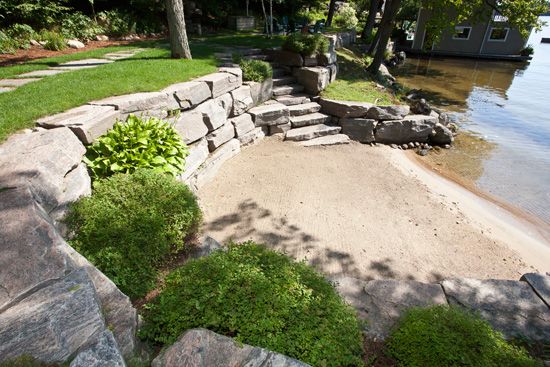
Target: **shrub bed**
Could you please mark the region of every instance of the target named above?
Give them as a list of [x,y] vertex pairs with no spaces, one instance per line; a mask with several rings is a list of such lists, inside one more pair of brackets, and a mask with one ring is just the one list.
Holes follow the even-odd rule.
[[143,296],[155,286],[158,268],[167,255],[175,253],[183,249],[185,245],[185,239],[197,231],[202,215],[193,193],[184,185],[171,176],[149,170],[141,169],[132,174],[118,174],[106,179],[95,182],[93,196],[82,198],[71,206],[66,222],[72,234],[70,244],[103,272],[125,293],[133,299]]
[[168,123],[156,118],[142,118],[131,114],[125,123],[118,122],[103,136],[99,138],[89,148],[84,160],[91,171],[94,178],[104,178],[116,173],[131,173],[140,168],[149,168],[159,172],[168,173],[175,176],[184,171],[185,163],[185,157],[189,154],[188,149],[174,128]]
[[436,306],[428,309],[411,309],[406,314],[388,342],[388,353],[398,361],[398,366],[407,367],[419,366],[428,367],[532,367],[539,366],[524,350],[506,342],[501,333],[494,331],[488,323],[475,315],[456,307]]
[[230,244],[227,251],[218,251],[207,257],[190,261],[169,275],[166,280],[166,286],[154,302],[146,306],[145,318],[146,322],[142,330],[142,336],[157,343],[171,344],[187,329],[201,327],[232,337],[241,342],[266,348],[292,357],[315,366],[337,367],[346,366],[362,366],[362,338],[360,326],[354,311],[339,296],[331,284],[306,264],[295,262],[288,257],[251,242],[238,245]]
[[306,56],[325,53],[328,51],[329,43],[327,38],[320,34],[312,34],[314,35],[298,33],[293,33],[286,38],[282,46],[283,49],[292,52],[299,53]]

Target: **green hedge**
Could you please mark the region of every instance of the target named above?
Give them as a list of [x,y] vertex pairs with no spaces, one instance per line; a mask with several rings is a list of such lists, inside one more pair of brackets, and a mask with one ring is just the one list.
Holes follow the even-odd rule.
[[168,255],[179,251],[184,248],[186,238],[196,232],[201,220],[201,212],[194,195],[185,185],[168,175],[141,169],[132,174],[118,174],[95,183],[92,196],[83,198],[72,205],[66,221],[72,234],[71,245],[93,263],[104,273],[125,293],[132,298],[141,297],[155,286],[158,268]]
[[248,81],[263,82],[264,80],[272,78],[273,74],[272,68],[270,64],[264,61],[258,60],[254,60],[240,59],[239,65],[243,72],[243,80]]
[[346,366],[362,366],[362,336],[360,326],[354,311],[340,298],[331,284],[306,264],[295,262],[288,257],[251,242],[238,245],[230,244],[227,251],[218,251],[207,257],[191,261],[167,276],[165,288],[153,303],[147,305],[142,336],[154,342],[166,345],[171,344],[187,329],[201,327],[235,338],[241,342],[266,348],[292,357],[315,366],[337,367]]
[[320,34],[312,34],[314,35],[298,33],[293,33],[286,38],[282,46],[283,49],[289,51],[302,54],[306,56],[318,54],[322,54],[328,52],[329,42],[327,38]]
[[413,308],[406,313],[399,326],[392,334],[388,342],[388,353],[397,360],[400,367],[529,367],[540,366],[537,362],[528,356],[525,350],[514,346],[506,342],[501,333],[494,331],[488,323],[475,315],[456,307],[437,306],[425,309]]

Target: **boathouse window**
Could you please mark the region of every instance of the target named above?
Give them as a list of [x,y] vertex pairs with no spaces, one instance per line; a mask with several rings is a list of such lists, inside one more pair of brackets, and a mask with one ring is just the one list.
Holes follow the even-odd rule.
[[457,26],[455,28],[455,32],[453,36],[453,39],[460,40],[468,40],[470,36],[472,28],[473,27]]
[[505,42],[507,38],[509,32],[509,28],[496,27],[492,27],[490,33],[489,40],[492,41],[496,41]]

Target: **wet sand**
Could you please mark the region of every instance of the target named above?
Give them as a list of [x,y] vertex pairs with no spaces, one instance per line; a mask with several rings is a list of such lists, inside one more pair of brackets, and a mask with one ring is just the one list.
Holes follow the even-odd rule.
[[244,149],[241,153],[224,164],[214,181],[204,186],[198,193],[205,216],[203,232],[222,242],[252,240],[286,252],[297,259],[304,259],[328,275],[342,274],[367,280],[387,278],[435,281],[443,278],[460,276],[482,278],[518,279],[525,272],[550,270],[543,267],[550,265],[550,248],[513,217],[504,220],[495,215],[488,203],[442,178],[430,177],[430,172],[411,161],[403,151],[393,150],[384,146],[372,147],[355,143],[342,146],[305,148],[271,136],[255,146]]

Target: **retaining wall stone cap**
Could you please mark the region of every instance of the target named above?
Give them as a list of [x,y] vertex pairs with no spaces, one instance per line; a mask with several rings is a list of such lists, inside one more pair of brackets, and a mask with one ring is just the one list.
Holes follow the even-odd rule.
[[527,282],[534,290],[539,297],[544,301],[546,305],[550,307],[550,276],[541,274],[533,273],[527,273],[522,276],[520,280]]

